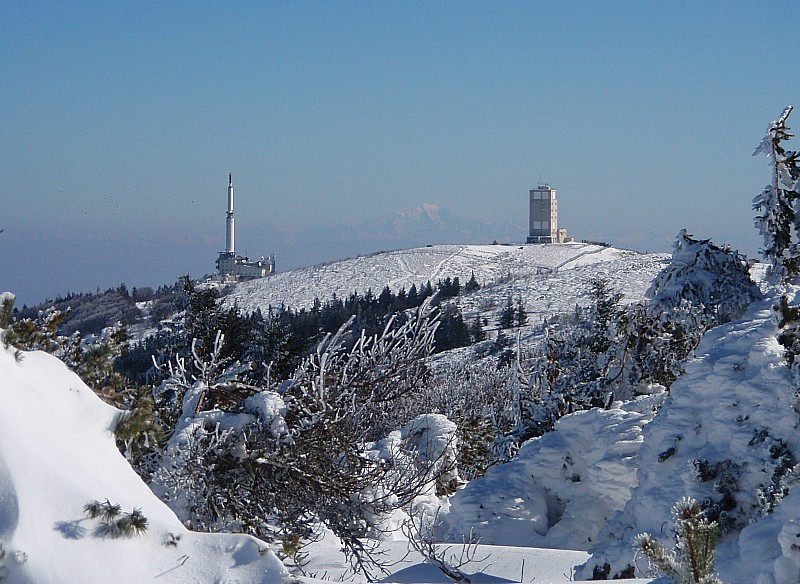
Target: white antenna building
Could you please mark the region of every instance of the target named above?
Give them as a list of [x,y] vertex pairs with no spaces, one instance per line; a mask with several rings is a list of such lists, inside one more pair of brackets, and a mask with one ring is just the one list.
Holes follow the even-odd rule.
[[257,261],[252,261],[248,258],[236,254],[235,241],[234,194],[234,188],[232,182],[232,174],[229,174],[228,197],[228,209],[226,215],[226,248],[224,252],[220,252],[215,264],[218,272],[217,278],[221,281],[230,282],[253,279],[264,277],[275,273],[275,259],[273,254],[266,258],[262,257]]

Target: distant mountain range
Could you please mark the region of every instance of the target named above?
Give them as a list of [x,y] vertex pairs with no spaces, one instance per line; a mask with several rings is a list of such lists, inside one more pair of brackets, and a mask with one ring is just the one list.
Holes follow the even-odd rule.
[[410,210],[399,210],[375,220],[363,221],[351,236],[355,239],[378,241],[395,242],[401,247],[425,244],[468,243],[515,242],[524,241],[527,232],[523,224],[510,221],[503,223],[480,220],[463,220],[447,209],[431,203],[426,203]]
[[524,242],[527,235],[526,221],[512,221],[500,222],[474,219],[464,220],[445,208],[433,203],[425,203],[419,207],[403,210],[398,210],[380,217],[346,223],[313,227],[299,227],[279,226],[271,235],[272,244],[277,256],[279,271],[329,261],[387,250],[404,249],[441,244],[486,244],[494,242]]

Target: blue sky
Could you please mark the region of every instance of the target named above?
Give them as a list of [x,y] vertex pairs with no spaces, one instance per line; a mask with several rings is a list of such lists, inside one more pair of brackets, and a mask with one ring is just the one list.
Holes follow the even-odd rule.
[[382,249],[385,243],[364,238],[349,246],[328,240],[333,225],[339,234],[387,214],[432,202],[464,219],[526,224],[527,191],[543,179],[559,190],[560,223],[574,236],[650,251],[667,251],[680,228],[755,255],[761,242],[752,224],[751,200],[770,179],[766,160],[750,157],[769,122],[800,97],[800,78],[794,69],[792,35],[800,10],[795,2],[311,2],[35,3],[7,0],[0,5],[0,117],[1,141],[0,288],[17,292],[24,303],[67,292],[168,283],[186,271],[196,276],[212,271],[216,252],[223,248],[227,174],[233,172],[237,195],[237,248],[254,256],[275,252],[280,270]]

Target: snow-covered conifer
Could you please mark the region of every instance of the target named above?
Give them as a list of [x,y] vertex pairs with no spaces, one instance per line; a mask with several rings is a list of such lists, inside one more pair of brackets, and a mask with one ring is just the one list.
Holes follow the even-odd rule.
[[10,292],[4,292],[0,294],[0,328],[4,329],[8,327],[11,322],[11,320],[13,313],[13,308],[15,299],[15,295]]
[[515,322],[515,313],[512,296],[509,294],[506,299],[506,303],[501,310],[498,317],[498,326],[502,329],[508,329],[513,327]]
[[470,279],[467,282],[464,287],[464,293],[469,294],[478,290],[482,287],[478,282],[475,276],[474,271],[472,271]]
[[674,506],[672,511],[676,526],[676,545],[674,550],[667,549],[647,533],[638,534],[634,544],[648,559],[658,572],[673,578],[677,584],[721,584],[721,580],[713,573],[716,554],[717,532],[717,524],[704,518],[699,504],[693,499],[685,497]]
[[735,250],[726,246],[720,247],[707,240],[695,239],[684,229],[677,235],[670,264],[656,276],[647,293],[651,300],[648,309],[651,314],[668,312],[680,306],[683,300],[702,310],[698,315],[702,320],[686,324],[698,328],[709,328],[738,319],[752,302],[762,296],[750,276],[747,260]]
[[773,121],[768,127],[766,134],[756,149],[754,155],[763,154],[769,158],[772,169],[772,180],[762,193],[753,199],[753,209],[761,213],[755,217],[755,224],[764,239],[762,254],[772,267],[772,277],[777,282],[791,280],[800,274],[800,244],[798,237],[800,222],[797,207],[799,197],[798,182],[800,171],[798,164],[799,153],[795,151],[787,151],[782,143],[793,138],[786,123],[793,106],[787,106],[777,121]]

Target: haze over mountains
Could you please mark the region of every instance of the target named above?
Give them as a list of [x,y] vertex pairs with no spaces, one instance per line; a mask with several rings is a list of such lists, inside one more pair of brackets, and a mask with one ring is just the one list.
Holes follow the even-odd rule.
[[[123,282],[130,287],[158,286],[175,282],[179,276],[188,273],[195,278],[214,272],[214,259],[225,243],[221,212],[214,215],[208,214],[190,229],[179,216],[172,221],[174,230],[168,233],[156,232],[95,234],[91,230],[82,233],[80,238],[65,238],[42,233],[30,240],[22,239],[10,229],[3,235],[3,254],[11,258],[24,257],[25,253],[34,253],[41,259],[33,264],[14,263],[15,269],[3,284],[17,294],[18,306],[30,305],[71,292],[91,292],[117,286]],[[432,203],[360,221],[342,222],[330,225],[276,224],[263,217],[246,214],[245,209],[253,205],[240,196],[242,209],[237,225],[239,248],[253,258],[275,252],[278,272],[386,250],[419,247],[427,244],[513,242],[525,241],[525,217],[503,223],[463,219],[450,210]],[[63,266],[74,265],[76,261],[81,265],[81,270],[65,270]]]

